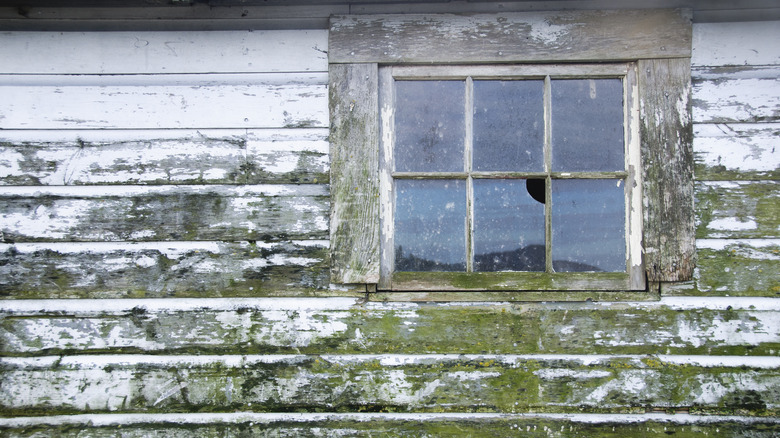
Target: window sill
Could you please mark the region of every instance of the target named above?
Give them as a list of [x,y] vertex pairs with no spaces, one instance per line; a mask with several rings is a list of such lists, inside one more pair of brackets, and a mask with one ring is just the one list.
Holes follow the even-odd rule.
[[588,301],[601,302],[640,301],[660,301],[660,289],[656,283],[647,291],[499,291],[472,292],[454,291],[430,291],[378,292],[367,294],[368,301],[377,302],[579,302]]

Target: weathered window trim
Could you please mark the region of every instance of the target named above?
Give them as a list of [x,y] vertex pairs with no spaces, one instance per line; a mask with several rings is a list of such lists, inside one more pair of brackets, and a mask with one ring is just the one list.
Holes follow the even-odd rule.
[[[380,221],[381,258],[379,290],[405,291],[478,290],[513,291],[530,290],[646,290],[641,251],[641,166],[639,148],[638,108],[635,63],[589,63],[585,64],[485,65],[473,66],[396,66],[380,67],[379,75],[380,117],[380,203],[382,210]],[[572,78],[621,78],[624,88],[624,143],[626,150],[624,170],[608,172],[518,172],[514,176],[551,176],[556,180],[563,178],[621,178],[626,186],[625,242],[627,251],[626,270],[622,272],[577,273],[552,272],[551,253],[547,258],[547,272],[394,272],[394,258],[393,227],[394,181],[400,178],[442,178],[466,180],[472,178],[495,177],[513,177],[512,172],[477,172],[472,170],[464,172],[413,172],[408,174],[393,171],[391,155],[393,140],[393,83],[398,80],[419,80],[434,79],[467,80],[467,78],[482,79],[537,79],[542,80]],[[548,231],[546,246],[550,251],[550,236]]]
[[[638,72],[636,93],[640,115],[639,131],[642,167],[644,265],[648,283],[688,280],[692,276],[695,254],[693,227],[693,169],[690,89],[691,15],[689,10],[585,11],[460,15],[397,15],[332,17],[329,38],[331,134],[331,244],[332,282],[342,284],[366,284],[369,291],[375,290],[380,270],[380,224],[379,141],[380,121],[378,69],[380,65],[545,63],[596,62],[636,62]],[[646,299],[658,290],[650,286],[651,292],[579,292],[543,293],[536,298],[533,292],[497,292],[496,299],[580,299],[587,297],[621,296],[630,299]],[[393,292],[376,295],[392,299],[491,299],[492,293],[465,293],[470,298],[459,298],[457,291],[439,295],[435,292],[397,294]]]

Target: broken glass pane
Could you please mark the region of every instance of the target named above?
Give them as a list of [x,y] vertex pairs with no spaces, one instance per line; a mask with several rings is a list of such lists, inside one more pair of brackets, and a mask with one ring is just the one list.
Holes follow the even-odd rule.
[[527,188],[525,180],[475,180],[473,184],[474,202],[474,271],[545,271],[545,235],[544,204],[534,199]]
[[553,80],[551,84],[552,98],[551,104],[552,118],[552,167],[554,171],[616,171],[624,169],[623,88],[621,79],[579,79],[575,80]]
[[473,82],[474,92],[474,136],[473,169],[477,171],[543,171],[544,122],[543,107],[543,80],[511,81],[498,81],[478,80]]
[[466,250],[465,246],[466,206],[466,185],[464,180],[396,180],[395,231],[395,271],[465,271]]
[[401,172],[430,171],[464,171],[465,101],[465,81],[396,81],[395,146],[395,170]]
[[625,207],[624,180],[613,179],[573,180],[552,180],[552,243],[553,267],[556,272],[580,272],[595,271],[626,272]]

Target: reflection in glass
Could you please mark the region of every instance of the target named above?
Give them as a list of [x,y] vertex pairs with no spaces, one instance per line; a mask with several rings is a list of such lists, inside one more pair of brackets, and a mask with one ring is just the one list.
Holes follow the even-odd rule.
[[464,159],[465,81],[396,81],[395,147],[394,154],[396,171],[404,172],[421,171],[464,171]]
[[556,272],[578,272],[595,271],[626,272],[625,225],[625,200],[623,180],[613,179],[572,180],[552,180],[552,239],[553,267]]
[[396,180],[395,231],[395,271],[465,271],[466,250],[465,246],[466,206],[465,180]]
[[551,104],[552,116],[552,167],[554,171],[615,171],[624,169],[623,88],[621,79],[580,79],[576,80],[553,80],[551,84],[552,98]]
[[544,205],[532,198],[527,189],[525,180],[475,180],[473,184],[474,202],[474,271],[545,271],[545,234]]
[[478,80],[473,82],[474,92],[474,119],[473,123],[474,135],[473,169],[477,171],[543,171],[544,116],[543,111],[543,80],[499,81]]

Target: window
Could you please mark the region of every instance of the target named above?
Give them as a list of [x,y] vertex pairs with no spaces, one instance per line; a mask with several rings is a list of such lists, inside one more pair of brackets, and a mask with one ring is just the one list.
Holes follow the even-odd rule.
[[[400,15],[332,17],[329,40],[331,132],[331,271],[333,283],[365,284],[377,299],[609,299],[613,297],[653,299],[661,282],[689,280],[694,266],[691,102],[690,97],[690,12],[676,9],[458,15]],[[591,140],[572,143],[573,137]]]
[[380,289],[413,290],[421,288],[510,290],[563,289],[645,289],[640,250],[632,252],[630,234],[640,235],[641,209],[640,185],[631,169],[639,169],[638,136],[630,130],[637,125],[630,95],[635,75],[631,64],[598,65],[435,67],[385,67],[379,73],[380,104],[384,109],[380,125],[389,130],[381,133],[380,162],[381,192],[381,268]]

